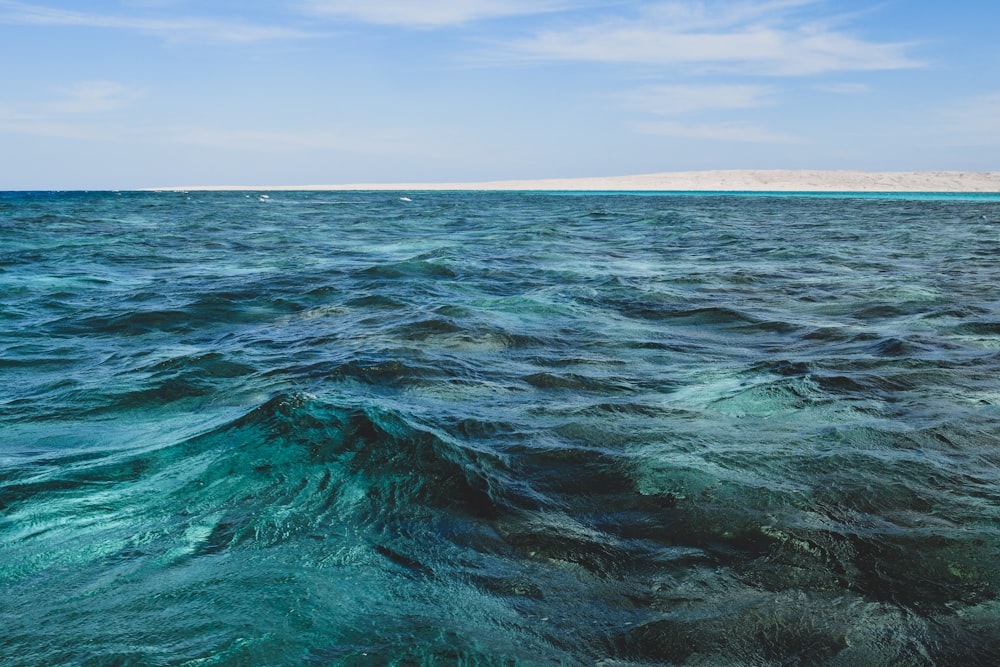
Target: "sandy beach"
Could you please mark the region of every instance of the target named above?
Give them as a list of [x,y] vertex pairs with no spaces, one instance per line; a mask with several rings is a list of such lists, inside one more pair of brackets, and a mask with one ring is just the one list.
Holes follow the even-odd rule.
[[665,191],[792,192],[923,192],[946,193],[1000,193],[1000,172],[979,173],[946,171],[886,172],[802,170],[716,170],[702,171],[667,172],[627,176],[556,179],[433,183],[370,183],[274,186],[258,185],[196,186],[152,188],[156,190],[224,190],[287,191],[310,190],[337,191],[560,191]]

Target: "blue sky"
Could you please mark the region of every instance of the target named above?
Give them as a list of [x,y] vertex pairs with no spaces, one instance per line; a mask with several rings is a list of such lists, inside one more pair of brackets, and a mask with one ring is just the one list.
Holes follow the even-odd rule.
[[311,184],[357,182],[440,181],[619,175],[675,170],[757,168],[1000,171],[1000,4],[991,0],[722,0],[610,1],[594,0],[102,0],[0,0],[0,189],[81,189],[213,184]]

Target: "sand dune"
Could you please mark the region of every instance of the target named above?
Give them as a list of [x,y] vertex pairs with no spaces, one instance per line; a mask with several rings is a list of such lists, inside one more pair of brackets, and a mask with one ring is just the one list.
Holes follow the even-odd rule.
[[668,172],[628,176],[558,179],[439,183],[365,183],[334,185],[268,186],[195,186],[179,188],[155,188],[161,190],[325,190],[332,191],[363,190],[401,191],[437,190],[482,191],[523,190],[565,191],[750,191],[811,192],[930,192],[953,193],[1000,193],[1000,172],[983,173],[940,171],[901,172],[828,171],[814,170],[717,170],[711,171]]

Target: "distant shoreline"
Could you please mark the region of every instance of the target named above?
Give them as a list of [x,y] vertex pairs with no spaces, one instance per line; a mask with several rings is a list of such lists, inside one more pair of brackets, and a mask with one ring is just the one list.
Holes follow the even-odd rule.
[[973,193],[1000,193],[1000,172],[917,171],[906,172],[824,171],[820,170],[716,170],[704,171],[667,172],[629,176],[475,182],[421,183],[364,183],[327,185],[253,186],[234,185],[166,187],[148,188],[153,191],[456,191],[559,191],[766,192]]

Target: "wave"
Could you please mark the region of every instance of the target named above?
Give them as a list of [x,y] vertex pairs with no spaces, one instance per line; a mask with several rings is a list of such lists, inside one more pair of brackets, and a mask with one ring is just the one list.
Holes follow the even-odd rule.
[[[716,652],[764,662],[797,645],[803,656],[866,660],[885,665],[910,649],[964,655],[958,627],[936,625],[956,602],[986,614],[995,577],[992,557],[970,556],[966,530],[938,524],[930,544],[922,518],[941,500],[913,495],[920,478],[873,492],[866,479],[887,479],[891,471],[873,468],[853,481],[836,459],[792,473],[814,484],[809,502],[799,493],[758,486],[767,478],[721,474],[721,467],[678,465],[676,448],[628,451],[533,444],[513,425],[462,422],[460,430],[440,432],[384,408],[339,406],[305,394],[284,394],[199,435],[146,450],[58,457],[6,471],[0,483],[3,549],[17,565],[3,572],[9,607],[20,609],[40,590],[67,589],[70,596],[52,612],[57,620],[82,596],[101,595],[123,613],[150,615],[142,602],[150,595],[193,601],[192,612],[231,603],[251,617],[275,595],[307,595],[327,575],[333,588],[311,606],[324,619],[316,630],[339,639],[323,650],[309,631],[308,660],[344,661],[351,657],[405,655],[391,631],[362,631],[363,619],[400,604],[425,621],[461,629],[457,636],[410,628],[423,637],[425,660],[447,640],[474,664],[494,664],[495,651],[468,638],[521,643],[569,665],[599,657],[668,663]],[[238,662],[249,648],[206,627],[185,627],[184,615],[166,625],[195,643],[178,654],[229,644],[228,660]],[[124,639],[116,629],[77,623],[48,648],[25,653],[38,661],[55,660],[86,632],[107,645]],[[664,616],[624,631],[613,631],[636,607],[664,610]],[[609,630],[571,640],[553,614],[573,617],[573,628],[608,623]],[[481,628],[433,609],[456,595]],[[24,647],[36,631],[21,621],[11,625],[8,646]],[[882,637],[906,627],[915,632],[908,645],[882,646]],[[503,455],[474,444],[483,437],[512,443]],[[976,657],[997,649],[978,641]],[[346,603],[361,605],[340,619]],[[523,624],[530,618],[545,619],[532,629]],[[43,629],[57,621],[33,619]],[[301,573],[288,574],[293,560]]]
[[[146,517],[179,517],[199,507],[190,520],[177,520],[173,526],[161,526],[164,544],[170,536],[210,517],[212,525],[202,544],[191,544],[191,553],[233,548],[244,544],[265,547],[351,515],[358,524],[371,524],[376,518],[402,514],[419,507],[477,516],[495,515],[487,479],[476,468],[481,460],[428,433],[415,429],[394,416],[335,407],[303,395],[282,395],[205,434],[148,452],[85,460],[70,466],[66,460],[48,475],[31,475],[3,487],[0,505],[11,512],[27,507],[38,520],[50,501],[60,508],[72,494],[91,495],[98,489],[103,500],[100,509],[109,526],[125,526]],[[61,531],[59,516],[51,516],[54,525],[38,527],[42,531]]]

